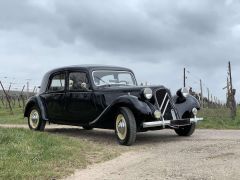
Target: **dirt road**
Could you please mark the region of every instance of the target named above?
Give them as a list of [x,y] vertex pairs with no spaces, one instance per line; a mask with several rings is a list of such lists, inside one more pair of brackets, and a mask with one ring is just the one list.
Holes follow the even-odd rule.
[[61,126],[50,126],[45,130],[50,133],[57,133],[63,135],[72,136],[78,138],[82,138],[99,143],[103,143],[107,145],[110,151],[113,149],[120,149],[123,153],[122,155],[115,159],[104,163],[91,165],[87,169],[81,170],[76,170],[75,174],[67,178],[67,180],[77,180],[81,179],[88,180],[102,179],[127,180],[138,179],[142,180],[155,179],[190,179],[227,179],[225,180],[233,179],[240,180],[240,131],[236,130],[197,130],[193,136],[186,138],[176,136],[174,132],[170,130],[159,131],[142,133],[138,134],[136,143],[130,147],[119,146],[116,142],[113,131],[99,130],[87,131],[80,128]]
[[[84,170],[79,170],[67,180],[87,179],[122,180],[143,179],[141,180],[160,179],[192,179],[218,179],[227,179],[225,180],[233,179],[240,180],[240,131],[226,130],[227,131],[211,130],[197,130],[193,136],[189,138],[181,138],[175,135],[173,131],[164,130],[166,131],[160,131],[143,133],[138,135],[136,144],[132,147],[125,147],[126,149],[130,149],[130,151],[117,158],[107,162],[93,165]],[[106,139],[102,137],[99,139],[103,140]],[[114,135],[110,134],[108,135],[111,137]]]

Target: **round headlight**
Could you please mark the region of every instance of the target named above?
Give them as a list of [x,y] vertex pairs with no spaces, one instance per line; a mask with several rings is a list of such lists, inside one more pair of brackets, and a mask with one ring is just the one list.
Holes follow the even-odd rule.
[[146,99],[151,99],[153,94],[152,90],[150,88],[146,88],[143,90],[143,94]]
[[185,88],[185,87],[181,89],[181,91],[184,97],[185,97],[189,96],[189,92],[187,88]]
[[193,116],[197,116],[198,111],[197,108],[193,108],[192,111],[192,113],[195,115]]

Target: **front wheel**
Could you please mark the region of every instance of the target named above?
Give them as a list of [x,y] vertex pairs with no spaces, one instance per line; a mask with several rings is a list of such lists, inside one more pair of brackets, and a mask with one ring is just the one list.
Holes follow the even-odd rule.
[[[194,132],[196,127],[196,123],[192,122],[194,123],[192,123],[189,125],[180,127],[177,129],[175,129],[175,132],[180,136],[191,136]],[[192,118],[194,117],[193,113],[185,113],[183,116],[183,118]]]
[[116,117],[115,124],[115,133],[117,137],[119,144],[124,145],[130,146],[131,145],[135,142],[136,138],[136,123],[135,118],[132,112],[129,108],[125,107],[121,107]]
[[28,120],[28,125],[31,130],[39,131],[43,131],[45,127],[46,123],[46,121],[44,121],[41,117],[40,111],[39,108],[38,108],[34,106],[35,107],[32,107],[29,113]]
[[194,132],[196,127],[196,123],[192,123],[191,125],[187,125],[187,126],[180,127],[177,129],[175,129],[175,132],[180,136],[191,136]]

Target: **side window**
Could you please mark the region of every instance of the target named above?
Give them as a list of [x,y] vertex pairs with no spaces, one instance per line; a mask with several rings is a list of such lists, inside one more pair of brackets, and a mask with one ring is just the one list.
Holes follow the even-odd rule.
[[69,90],[76,91],[80,90],[81,91],[88,89],[89,89],[90,86],[89,81],[87,77],[87,74],[83,72],[71,72],[73,73],[69,73]]
[[63,73],[59,74],[58,74],[54,76],[53,77],[51,81],[51,83],[49,89],[50,92],[61,91],[63,91],[65,88],[65,74]]

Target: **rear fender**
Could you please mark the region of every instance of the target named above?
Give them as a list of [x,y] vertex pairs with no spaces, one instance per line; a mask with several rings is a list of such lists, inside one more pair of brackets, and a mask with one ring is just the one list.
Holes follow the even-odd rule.
[[43,104],[40,96],[34,96],[32,97],[27,101],[24,111],[24,117],[28,117],[30,109],[34,106],[36,106],[40,109],[41,113],[40,111],[42,119],[47,121],[48,120],[45,108]]

